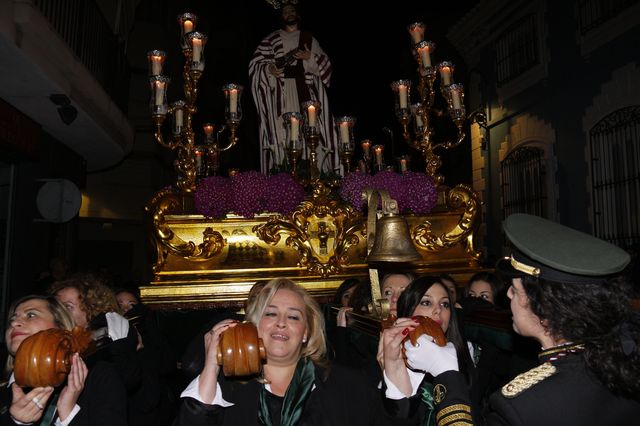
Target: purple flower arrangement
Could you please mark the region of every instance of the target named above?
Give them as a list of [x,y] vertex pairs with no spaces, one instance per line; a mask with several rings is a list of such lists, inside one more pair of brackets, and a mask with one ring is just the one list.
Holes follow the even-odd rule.
[[304,188],[287,173],[281,173],[271,176],[266,176],[256,171],[240,172],[230,178],[215,176],[206,178],[199,181],[197,185],[194,197],[196,211],[204,216],[215,218],[224,218],[226,214],[232,212],[238,215],[250,218],[261,212],[271,212],[286,215],[292,212],[303,200],[305,196]]
[[[283,173],[267,176],[256,171],[240,172],[230,178],[217,176],[208,177],[199,181],[194,196],[196,211],[205,216],[219,219],[232,212],[238,215],[250,218],[259,213],[268,212],[289,215],[305,199],[304,187],[288,173]],[[367,188],[383,189],[388,191],[390,196],[398,202],[399,210],[403,213],[425,214],[430,212],[437,203],[437,194],[436,187],[432,179],[424,173],[406,172],[401,174],[389,171],[382,171],[373,176],[359,172],[350,173],[342,179],[340,194],[343,199],[362,212],[366,206],[366,202],[362,198],[362,192]]]
[[391,198],[397,200],[400,213],[428,214],[437,203],[437,190],[432,178],[423,173],[407,172],[401,174],[389,171],[382,171],[373,176],[359,172],[350,173],[343,178],[340,194],[342,198],[352,204],[358,211],[363,211],[366,206],[366,201],[362,199],[362,192],[367,188],[383,189],[388,191]]

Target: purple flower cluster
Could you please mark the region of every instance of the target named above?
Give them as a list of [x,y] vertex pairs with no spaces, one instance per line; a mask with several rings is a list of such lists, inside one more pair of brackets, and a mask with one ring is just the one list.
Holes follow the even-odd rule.
[[198,182],[194,196],[195,208],[197,212],[208,217],[221,218],[225,216],[229,211],[228,202],[231,198],[231,182],[227,177],[213,176],[202,179]]
[[269,196],[266,197],[264,207],[266,211],[278,213],[286,215],[292,212],[306,196],[303,186],[298,183],[289,173],[279,173],[269,177],[268,190]]
[[302,186],[286,173],[282,173],[268,177],[256,171],[250,171],[237,174],[230,178],[216,176],[203,179],[198,182],[194,197],[196,211],[208,217],[217,218],[224,218],[226,214],[231,212],[248,218],[265,211],[279,213],[285,215],[292,212],[304,198],[305,194]]
[[365,204],[361,197],[362,192],[367,188],[383,189],[388,191],[391,198],[397,200],[400,212],[410,212],[417,214],[425,214],[430,212],[437,203],[437,190],[432,178],[423,173],[409,172],[400,174],[389,171],[382,171],[373,176],[358,172],[351,173],[343,178],[340,194],[344,200],[350,203],[359,211],[363,211]]

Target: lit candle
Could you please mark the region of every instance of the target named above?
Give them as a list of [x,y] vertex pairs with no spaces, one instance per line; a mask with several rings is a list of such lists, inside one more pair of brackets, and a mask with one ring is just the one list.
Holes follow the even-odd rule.
[[230,89],[229,94],[229,112],[232,113],[237,113],[238,97],[238,90],[236,89]]
[[160,56],[153,55],[152,57],[151,55],[151,64],[152,68],[151,73],[152,76],[156,76],[162,74],[162,62],[163,58]]
[[214,129],[214,125],[209,123],[207,123],[203,125],[203,128],[206,138],[209,139],[213,136]]
[[344,144],[349,143],[349,123],[345,121],[340,123],[340,132],[341,142]]
[[155,84],[155,102],[156,106],[162,106],[164,103],[164,97],[165,83],[161,81],[156,81]]
[[199,150],[197,150],[196,153],[196,159],[195,157],[196,165],[196,172],[199,173],[200,173],[202,168],[203,152]]
[[420,55],[422,63],[423,68],[430,67],[431,65],[430,50],[428,46],[423,47],[417,49]]
[[408,102],[407,90],[407,86],[405,85],[399,85],[398,88],[399,98],[400,108],[407,108]]
[[308,121],[309,127],[315,128],[316,124],[316,107],[313,105],[309,105],[308,108]]
[[229,173],[229,177],[233,177],[237,175],[239,173],[239,169],[237,168],[230,168],[228,172]]
[[361,144],[363,151],[364,156],[367,157],[368,157],[370,149],[371,143],[367,140],[366,140],[361,143]]
[[412,38],[414,44],[416,44],[422,41],[424,37],[424,33],[425,29],[424,24],[420,22],[416,22],[418,23],[411,24],[408,28],[410,34]]
[[460,92],[459,90],[451,90],[451,94],[452,102],[454,110],[459,110],[461,109],[461,105]]
[[193,31],[194,26],[192,21],[190,20],[184,20],[183,23],[183,34],[186,34]]
[[415,117],[416,121],[416,123],[417,127],[421,128],[424,125],[421,114],[419,111],[416,111]]
[[177,109],[176,109],[174,113],[175,117],[175,126],[179,128],[183,126],[183,109],[181,108]]
[[193,37],[195,38],[192,38],[192,61],[195,62],[200,62],[201,57],[202,45],[203,44],[202,39]]
[[405,158],[400,158],[400,171],[402,172],[406,172],[408,168],[407,165],[407,159]]
[[294,141],[298,140],[299,136],[299,120],[292,116],[290,120],[291,132],[291,140]]
[[383,163],[383,146],[379,145],[378,145],[374,147],[374,149],[376,164],[381,166]]
[[452,71],[450,67],[448,66],[444,66],[440,68],[440,74],[443,84],[446,86],[451,84]]

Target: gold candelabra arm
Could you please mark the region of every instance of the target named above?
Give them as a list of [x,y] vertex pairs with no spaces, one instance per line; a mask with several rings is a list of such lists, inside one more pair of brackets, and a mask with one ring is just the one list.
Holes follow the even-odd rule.
[[319,135],[316,133],[309,132],[307,136],[307,141],[309,145],[309,163],[310,177],[312,181],[319,179],[320,173],[317,162],[317,150]]
[[220,130],[219,134],[226,129],[225,127],[229,129],[229,137],[228,144],[224,147],[219,149],[221,152],[226,151],[233,147],[237,143],[239,139],[237,136],[237,130],[239,123],[238,121],[228,120],[226,125]]
[[174,141],[165,142],[162,132],[162,125],[165,119],[165,115],[155,115],[152,117],[156,128],[154,135],[156,141],[162,146],[169,149],[174,149],[175,145]]

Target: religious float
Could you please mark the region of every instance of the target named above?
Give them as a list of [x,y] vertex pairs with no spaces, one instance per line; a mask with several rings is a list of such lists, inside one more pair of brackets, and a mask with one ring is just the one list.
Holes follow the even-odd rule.
[[[178,19],[182,32],[182,49],[185,59],[183,74],[185,99],[168,104],[166,95],[169,78],[162,74],[165,52],[153,51],[148,53],[151,93],[151,114],[156,128],[155,137],[158,143],[176,152],[175,168],[178,176],[177,184],[156,193],[146,206],[150,240],[156,254],[152,281],[141,289],[141,297],[146,304],[159,309],[185,309],[241,306],[255,281],[287,276],[322,301],[328,301],[346,278],[371,276],[373,284],[373,301],[381,299],[376,273],[379,266],[399,262],[417,273],[449,273],[462,283],[480,268],[473,238],[480,221],[481,202],[472,188],[466,185],[447,188],[437,171],[441,164],[436,151],[457,147],[465,138],[465,128],[470,121],[483,124],[482,114],[466,114],[462,85],[453,83],[453,64],[445,62],[432,66],[433,43],[423,40],[424,24],[416,23],[408,26],[420,72],[417,90],[420,102],[411,104],[411,80],[398,80],[390,86],[395,93],[395,110],[406,141],[422,155],[426,164],[426,173],[409,172],[407,158],[399,159],[398,173],[387,169],[381,160],[384,147],[361,141],[362,157],[355,172],[350,169],[354,158],[353,117],[336,118],[345,177],[323,178],[317,164],[316,150],[319,145],[314,116],[320,106],[316,101],[303,105],[302,112],[285,114],[283,120],[288,142],[282,149],[286,152],[288,173],[268,177],[255,172],[231,171],[229,177],[219,175],[219,155],[239,142],[236,131],[242,118],[241,85],[224,85],[226,125],[218,131],[211,124],[204,124],[204,141],[198,141],[191,123],[196,107],[198,81],[204,69],[205,34],[195,31],[197,16],[183,13]],[[443,117],[453,121],[458,132],[451,140],[436,142],[432,122]],[[303,175],[298,169],[303,143],[307,150],[308,173]],[[439,109],[433,104],[437,88],[444,107]],[[171,135],[168,139],[163,133],[165,121]],[[380,307],[374,309],[377,314],[384,315]]]

